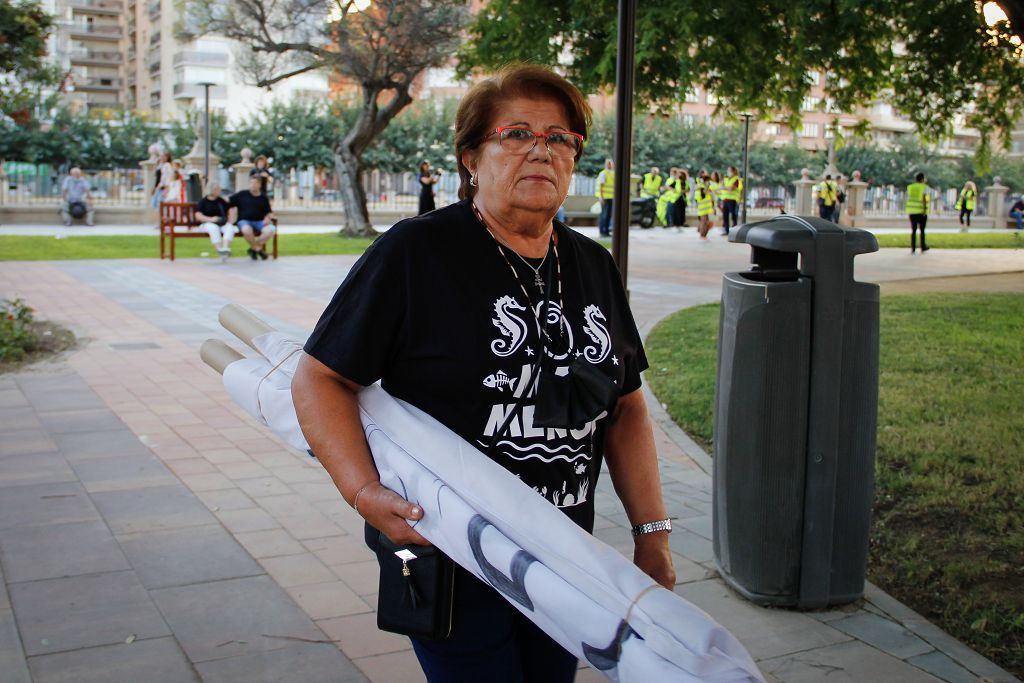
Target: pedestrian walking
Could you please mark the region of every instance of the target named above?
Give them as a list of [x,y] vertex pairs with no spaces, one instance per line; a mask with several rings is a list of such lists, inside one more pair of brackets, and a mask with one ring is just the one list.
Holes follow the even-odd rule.
[[701,240],[706,240],[709,232],[713,227],[713,219],[715,211],[715,197],[712,188],[712,182],[706,173],[702,172],[695,189],[695,200],[699,222],[698,231]]
[[966,181],[959,195],[956,206],[960,211],[959,218],[959,222],[961,226],[961,232],[966,232],[971,224],[971,215],[975,208],[977,196],[977,189],[976,184],[972,181]]
[[686,227],[686,212],[690,194],[692,187],[688,173],[684,168],[679,168],[678,173],[680,194],[680,198],[676,200],[673,207],[674,211],[673,220],[673,224],[680,228]]
[[921,253],[926,252],[930,248],[926,245],[925,232],[930,202],[930,194],[924,173],[918,173],[915,178],[915,182],[908,185],[906,206],[912,230],[911,241],[911,249],[912,255],[916,250],[916,238],[918,230],[920,230]]
[[735,166],[729,166],[725,177],[722,181],[722,186],[720,192],[722,203],[723,227],[723,235],[728,235],[731,226],[738,226],[739,210],[739,201],[742,194],[743,182]]
[[836,182],[832,178],[831,174],[826,174],[824,180],[817,186],[818,194],[819,217],[823,219],[835,222],[834,216],[837,199],[838,190]]

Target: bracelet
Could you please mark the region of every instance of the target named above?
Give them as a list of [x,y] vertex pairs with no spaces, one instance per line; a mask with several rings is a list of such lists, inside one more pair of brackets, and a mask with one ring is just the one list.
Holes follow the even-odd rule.
[[632,527],[631,532],[634,537],[659,531],[665,531],[671,533],[672,529],[672,523],[670,518],[639,524]]
[[358,505],[359,499],[362,493],[370,486],[374,484],[378,484],[380,482],[377,480],[371,480],[358,489],[354,497],[352,506],[355,511],[359,513]]

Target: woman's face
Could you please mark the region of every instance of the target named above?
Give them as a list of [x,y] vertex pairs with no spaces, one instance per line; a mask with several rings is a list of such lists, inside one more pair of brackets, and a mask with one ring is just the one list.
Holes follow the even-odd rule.
[[[543,140],[538,138],[533,149],[525,154],[511,154],[502,148],[496,135],[491,135],[476,149],[464,151],[462,161],[477,178],[478,187],[477,196],[486,210],[499,214],[513,210],[546,212],[553,216],[566,197],[575,162],[574,158],[555,156],[549,152]],[[516,98],[505,103],[499,110],[490,127],[491,131],[500,126],[516,126],[543,133],[558,131],[570,131],[568,117],[562,104],[550,99]]]

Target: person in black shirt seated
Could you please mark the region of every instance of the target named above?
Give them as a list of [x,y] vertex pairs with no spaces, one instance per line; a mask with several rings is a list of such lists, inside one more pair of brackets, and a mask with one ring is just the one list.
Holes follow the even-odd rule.
[[235,232],[235,226],[228,221],[229,209],[228,201],[221,194],[221,188],[218,182],[214,180],[207,181],[205,196],[199,200],[196,211],[196,219],[201,221],[200,228],[207,232],[215,249],[221,257],[221,262],[225,262],[231,254],[231,242]]
[[269,199],[261,190],[261,178],[257,176],[250,176],[250,189],[237,192],[230,198],[230,206],[231,210],[229,220],[236,223],[243,236],[250,245],[247,252],[252,260],[268,258],[265,247],[266,243],[272,238],[276,228],[272,222],[274,217]]

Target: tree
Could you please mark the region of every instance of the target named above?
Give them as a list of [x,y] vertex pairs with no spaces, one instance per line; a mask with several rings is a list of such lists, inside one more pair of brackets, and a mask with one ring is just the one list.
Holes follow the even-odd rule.
[[[988,27],[977,3],[960,0],[810,0],[794,3],[786,0],[695,2],[684,0],[647,0],[636,7],[636,92],[638,107],[669,109],[683,102],[690,87],[701,86],[716,94],[720,113],[731,117],[747,109],[764,118],[785,113],[791,125],[798,123],[803,101],[813,87],[807,71],[826,73],[826,98],[837,111],[853,111],[858,104],[884,99],[913,121],[924,138],[933,141],[949,135],[958,114],[983,134],[979,155],[983,163],[996,132],[1008,146],[1010,131],[1024,110],[1020,87],[1024,77],[1021,43],[1006,21]],[[471,26],[471,38],[459,51],[461,75],[478,66],[492,68],[511,59],[564,65],[568,76],[587,93],[606,89],[614,83],[616,62],[616,3],[575,0],[555,4],[544,0],[500,0],[484,6]]]
[[400,111],[412,102],[410,90],[416,77],[427,68],[445,63],[456,49],[468,15],[464,0],[375,0],[360,10],[354,0],[186,0],[186,18],[180,32],[215,33],[237,40],[246,47],[242,67],[255,84],[266,88],[292,76],[323,68],[342,80],[356,85],[360,93],[360,108],[349,129],[333,144],[334,164],[339,180],[345,215],[344,233],[368,236],[372,230],[361,181],[362,156]]
[[8,116],[21,125],[32,117],[31,104],[41,86],[54,82],[56,73],[52,67],[45,62],[47,36],[53,28],[53,17],[46,13],[39,2],[28,0],[0,0],[0,115]]

